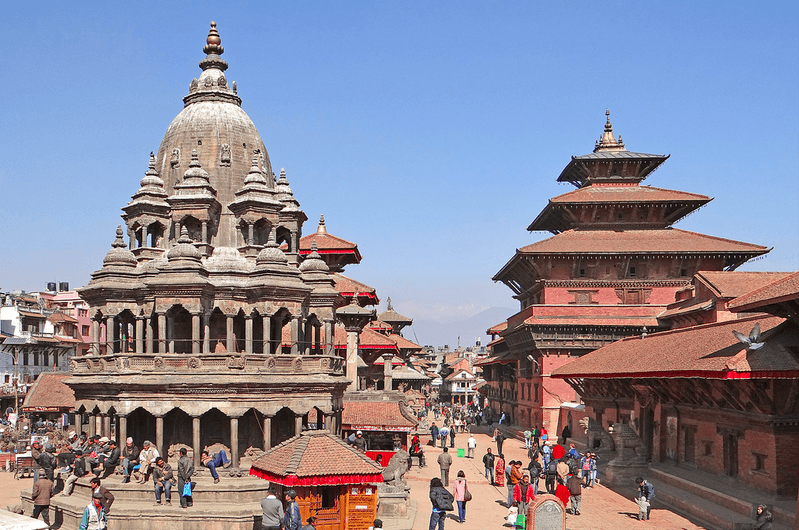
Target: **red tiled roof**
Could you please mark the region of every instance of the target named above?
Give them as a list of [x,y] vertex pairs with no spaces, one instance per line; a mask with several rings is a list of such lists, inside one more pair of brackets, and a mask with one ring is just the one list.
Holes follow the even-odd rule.
[[[398,353],[398,349],[396,343],[383,334],[368,328],[364,328],[359,335],[359,349],[378,349],[393,350],[393,353]],[[344,328],[340,326],[336,326],[334,343],[336,349],[346,349],[347,345],[346,332]]]
[[650,254],[654,253],[681,254],[707,253],[714,254],[729,254],[739,253],[755,255],[764,254],[770,250],[766,247],[673,228],[648,230],[586,230],[572,229],[547,239],[521,248],[517,253],[526,254],[576,254],[580,255],[601,253],[613,255],[624,254]]
[[697,300],[693,298],[681,301],[672,305],[657,317],[661,319],[667,319],[700,311],[706,311],[713,308],[715,304],[715,300]]
[[549,202],[562,204],[575,203],[605,203],[610,202],[614,203],[635,202],[641,203],[646,202],[697,202],[706,203],[712,199],[708,196],[686,192],[659,188],[648,186],[589,186],[551,198]]
[[445,380],[451,381],[455,379],[462,373],[466,373],[474,377],[474,373],[469,370],[464,368],[460,368],[445,378]]
[[320,254],[352,254],[356,256],[358,262],[362,259],[356,244],[330,234],[326,233],[321,234],[317,232],[300,238],[299,253],[302,255],[311,253],[312,243],[315,241],[317,245],[317,252]]
[[378,331],[382,330],[385,331],[389,331],[393,329],[392,326],[384,322],[378,321],[380,320],[376,320],[369,323],[368,326],[370,328]]
[[792,273],[786,272],[749,272],[727,271],[701,271],[696,274],[696,279],[708,286],[709,289],[720,298],[735,298],[765,286],[771,283],[789,276]]
[[299,485],[318,485],[376,483],[383,482],[382,467],[364,454],[349,446],[339,437],[332,434],[328,431],[307,431],[282,443],[266,452],[252,463],[249,474],[288,486]]
[[503,321],[503,322],[497,324],[488,329],[486,333],[488,335],[500,333],[506,329],[508,324],[507,325],[507,321]]
[[728,309],[735,311],[747,311],[782,302],[799,299],[799,271],[765,286],[743,295],[731,301],[728,305]]
[[[551,376],[559,378],[628,378],[695,377],[713,378],[782,377],[799,378],[799,328],[789,322],[782,326],[784,319],[771,316],[755,316],[748,318],[709,324],[652,334],[645,337],[629,337],[598,349],[553,371]],[[748,336],[756,323],[760,324],[763,347],[756,350],[749,350],[733,336],[733,330]]]
[[333,276],[335,289],[340,293],[347,295],[350,295],[357,292],[362,296],[367,293],[374,296],[376,292],[374,288],[343,275],[339,273],[334,273]]
[[19,310],[19,312],[20,316],[45,319],[46,317],[45,315],[41,313]]
[[344,400],[341,424],[360,428],[367,427],[375,427],[381,430],[389,430],[414,428],[419,423],[404,413],[402,402],[350,401]]
[[23,405],[23,410],[41,410],[42,408],[53,409],[60,411],[68,411],[74,409],[75,405],[75,398],[73,390],[62,382],[71,375],[66,372],[42,372],[37,378],[33,385],[26,395]]
[[421,351],[423,348],[419,345],[405,338],[400,335],[395,334],[391,334],[387,336],[390,340],[394,341],[398,348],[403,349]]
[[47,318],[48,321],[54,323],[62,322],[75,323],[79,323],[78,319],[60,312],[55,312]]

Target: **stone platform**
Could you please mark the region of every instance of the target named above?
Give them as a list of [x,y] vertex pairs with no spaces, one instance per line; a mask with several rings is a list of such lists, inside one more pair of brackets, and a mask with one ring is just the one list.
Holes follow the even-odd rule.
[[[210,475],[202,475],[194,479],[196,486],[193,493],[194,501],[193,507],[184,509],[180,508],[180,499],[174,486],[172,492],[172,506],[165,506],[162,494],[162,505],[154,506],[155,499],[152,481],[142,485],[133,483],[122,484],[120,476],[112,476],[102,482],[103,486],[109,489],[115,497],[109,518],[109,527],[133,530],[261,530],[261,515],[260,500],[266,497],[269,482],[248,476],[239,478],[227,477],[220,473],[221,482],[215,485]],[[55,523],[52,528],[64,530],[77,530],[85,508],[90,501],[89,476],[78,481],[71,496],[56,495],[51,501],[51,520]],[[31,489],[21,491],[21,500],[26,514],[32,512]]]

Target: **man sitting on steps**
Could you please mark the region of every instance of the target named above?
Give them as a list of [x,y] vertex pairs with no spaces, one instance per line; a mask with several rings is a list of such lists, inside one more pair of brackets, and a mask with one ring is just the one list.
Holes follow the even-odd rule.
[[220,482],[216,467],[223,465],[226,468],[230,467],[231,463],[228,458],[226,452],[222,450],[212,456],[209,454],[208,450],[204,450],[201,455],[201,461],[202,465],[210,469],[215,484]]

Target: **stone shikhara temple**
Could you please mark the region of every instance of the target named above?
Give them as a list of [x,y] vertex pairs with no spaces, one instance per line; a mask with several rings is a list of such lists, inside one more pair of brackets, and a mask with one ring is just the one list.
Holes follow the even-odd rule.
[[333,273],[314,248],[302,257],[299,249],[305,217],[282,170],[276,180],[267,150],[253,122],[242,109],[235,82],[228,81],[220,36],[212,22],[199,78],[192,80],[181,111],[171,123],[132,200],[122,208],[126,228],[119,227],[113,246],[80,295],[88,302],[93,319],[91,352],[71,362],[72,377],[67,382],[75,391],[77,411],[91,416],[89,430],[110,435],[112,422],[118,439],[153,440],[162,454],[175,443],[193,447],[196,462],[203,448],[218,443],[230,447],[234,468],[247,448],[267,449],[299,433],[308,422],[339,432],[343,392],[348,386],[345,358],[335,355],[333,346],[336,309],[348,303],[334,287]]

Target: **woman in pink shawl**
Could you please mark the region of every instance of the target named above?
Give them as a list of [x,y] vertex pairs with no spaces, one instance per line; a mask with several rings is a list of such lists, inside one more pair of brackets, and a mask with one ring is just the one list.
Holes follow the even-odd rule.
[[496,457],[495,470],[494,485],[500,487],[505,485],[505,468],[506,466],[503,454],[499,454],[497,458]]

